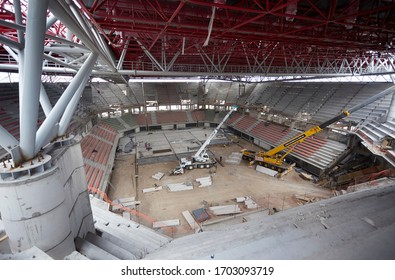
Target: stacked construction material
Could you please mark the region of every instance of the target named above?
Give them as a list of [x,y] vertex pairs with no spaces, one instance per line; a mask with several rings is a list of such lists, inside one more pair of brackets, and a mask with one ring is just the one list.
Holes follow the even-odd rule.
[[210,186],[212,185],[212,181],[211,176],[207,176],[209,177],[205,177],[197,178],[196,181],[200,184],[199,187],[205,187]]
[[254,201],[252,199],[250,196],[247,196],[243,197],[237,197],[235,200],[240,203],[240,202],[244,202],[245,205],[247,209],[254,209],[258,208],[258,204]]
[[159,181],[160,180],[161,180],[164,175],[164,173],[160,172],[155,173],[157,174],[152,175],[152,179],[153,178]]
[[211,210],[214,215],[224,215],[241,213],[242,212],[238,205],[236,204],[232,205],[226,205],[210,207],[209,209]]

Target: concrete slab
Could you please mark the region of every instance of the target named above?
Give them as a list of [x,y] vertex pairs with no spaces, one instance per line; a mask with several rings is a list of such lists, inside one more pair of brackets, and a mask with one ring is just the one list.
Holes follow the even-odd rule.
[[195,180],[198,182],[207,181],[211,181],[211,176],[206,176],[208,177],[204,177],[196,178]]
[[146,188],[141,191],[144,193],[146,193],[159,191],[163,189],[163,188],[162,186],[158,186],[156,187]]
[[257,171],[264,174],[274,177],[278,174],[278,172],[262,166],[258,165],[256,167],[256,171]]
[[240,213],[242,212],[238,205],[234,204],[236,205],[228,205],[214,206],[209,208],[213,213],[215,215],[223,215]]
[[188,190],[193,190],[193,185],[189,185],[182,183],[180,184],[167,184],[168,187],[171,192],[183,191]]
[[172,226],[176,226],[180,225],[180,220],[178,219],[172,219],[174,220],[169,220],[159,221],[153,222],[153,228],[158,228]]

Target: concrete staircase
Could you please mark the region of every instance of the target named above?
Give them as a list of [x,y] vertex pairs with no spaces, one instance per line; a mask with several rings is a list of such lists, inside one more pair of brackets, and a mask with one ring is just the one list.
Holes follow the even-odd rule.
[[152,253],[171,241],[172,239],[153,230],[130,220],[124,218],[107,210],[92,204],[92,210],[96,233],[89,233],[83,238],[77,238],[75,242],[78,254],[74,256],[79,259],[81,258],[80,254],[84,257],[95,260],[132,260],[144,258],[148,254]]
[[382,143],[385,138],[388,137],[395,139],[395,121],[391,120],[387,120],[386,122],[380,123],[375,121],[371,121],[365,124],[356,131],[356,135],[361,139],[363,144],[374,154],[381,156],[387,160],[392,166],[395,166],[395,151],[393,148],[387,147],[386,148],[382,147]]

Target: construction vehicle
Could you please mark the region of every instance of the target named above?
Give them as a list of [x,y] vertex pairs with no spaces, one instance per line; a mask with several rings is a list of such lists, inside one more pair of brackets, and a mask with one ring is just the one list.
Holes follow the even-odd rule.
[[206,148],[210,144],[211,140],[215,137],[221,127],[233,112],[237,110],[238,106],[234,105],[231,109],[223,119],[212,132],[207,138],[206,140],[196,153],[190,158],[181,158],[179,166],[170,172],[171,175],[179,175],[184,173],[184,169],[191,170],[195,168],[209,168],[215,165],[216,162],[215,159],[211,159],[208,154]]
[[281,174],[281,173],[285,173],[290,169],[290,165],[285,162],[285,157],[294,149],[296,145],[302,142],[307,138],[312,136],[318,133],[330,125],[348,116],[352,113],[373,102],[391,93],[394,93],[395,85],[389,88],[370,98],[359,104],[354,106],[348,110],[344,110],[342,113],[323,123],[319,125],[313,127],[277,146],[268,151],[261,151],[257,152],[249,150],[242,150],[242,158],[245,160],[249,160],[251,165],[256,163],[267,168],[277,171]]

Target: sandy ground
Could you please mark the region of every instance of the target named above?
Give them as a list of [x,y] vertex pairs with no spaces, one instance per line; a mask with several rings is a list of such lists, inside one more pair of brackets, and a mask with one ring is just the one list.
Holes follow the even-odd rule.
[[[109,198],[114,199],[133,196],[142,203],[136,208],[139,212],[144,213],[144,217],[132,217],[138,222],[152,228],[152,222],[156,220],[166,220],[179,219],[181,224],[177,227],[171,228],[164,228],[165,233],[174,237],[185,235],[193,232],[182,215],[183,211],[187,210],[191,211],[203,207],[231,204],[235,204],[235,197],[250,196],[259,206],[258,211],[276,208],[279,211],[300,205],[300,201],[296,199],[295,195],[310,198],[322,199],[330,196],[330,191],[322,188],[308,181],[303,180],[294,170],[280,179],[274,178],[258,172],[246,162],[242,161],[239,165],[225,163],[225,159],[233,152],[239,152],[242,148],[251,148],[251,144],[241,141],[239,145],[234,144],[227,146],[215,146],[210,148],[217,158],[223,157],[224,168],[217,163],[217,168],[188,170],[183,175],[173,176],[168,175],[171,170],[177,166],[177,162],[157,163],[149,165],[138,166],[138,176],[135,176],[135,154],[117,156],[116,159],[111,182],[113,186],[109,192]],[[194,190],[171,192],[165,187],[169,183],[184,183],[189,182],[194,185]],[[212,176],[213,185],[209,187],[199,188],[195,178],[210,176]],[[143,194],[142,189],[156,186],[164,186],[162,191]],[[150,177],[159,171],[166,174],[160,181]],[[243,203],[238,203],[243,212],[255,212],[246,208]],[[220,219],[224,217],[212,217],[212,219]],[[241,222],[242,218],[234,221]]]

